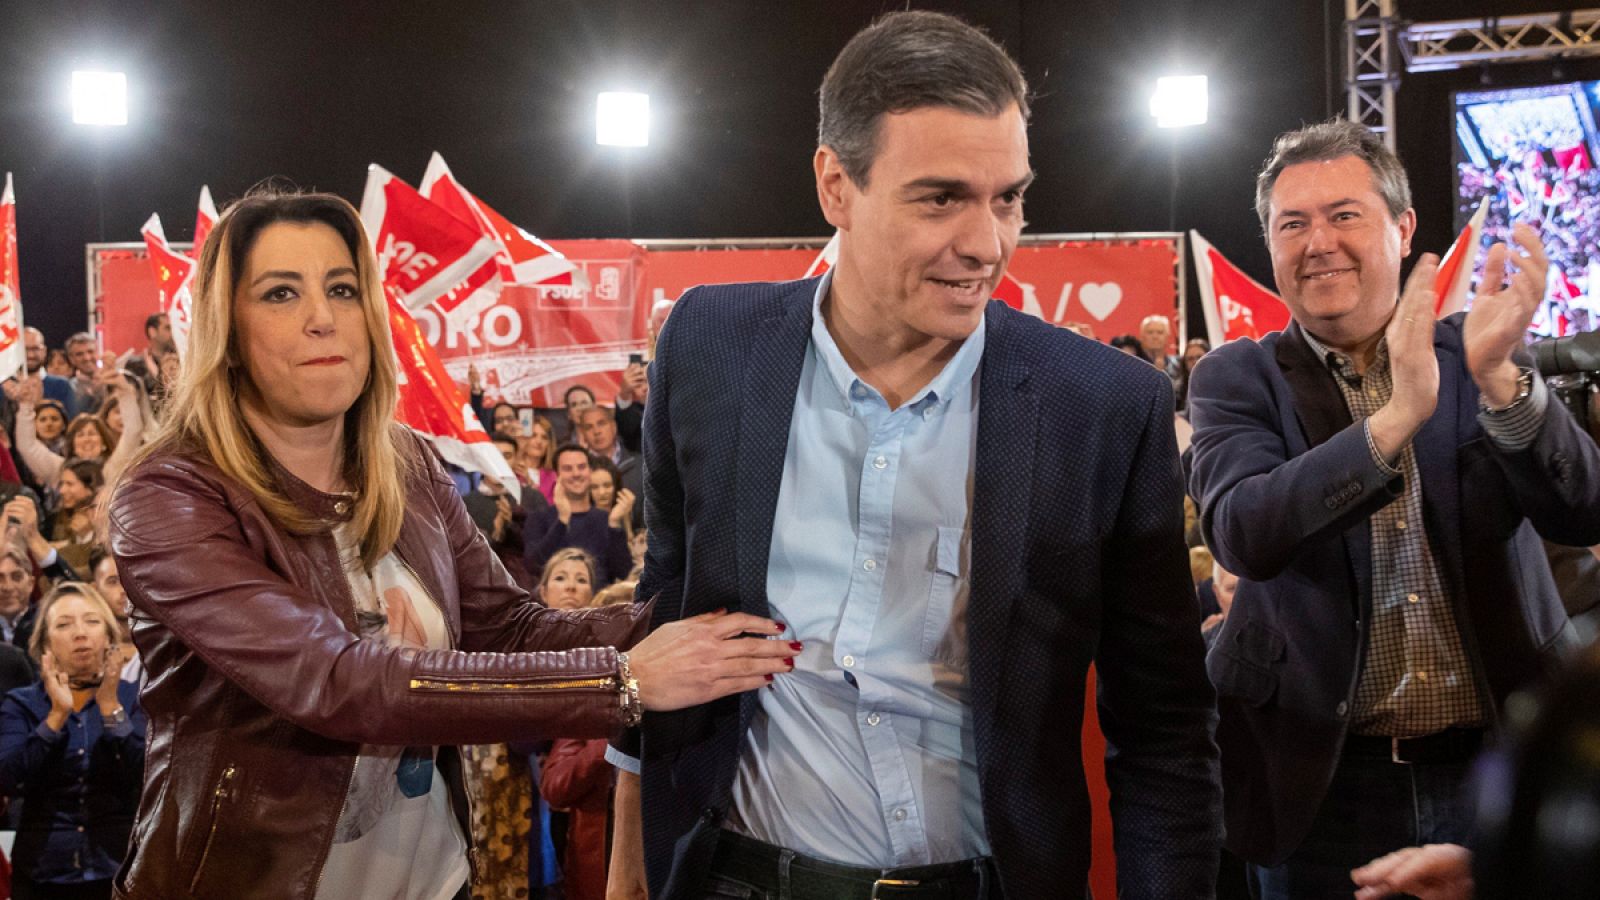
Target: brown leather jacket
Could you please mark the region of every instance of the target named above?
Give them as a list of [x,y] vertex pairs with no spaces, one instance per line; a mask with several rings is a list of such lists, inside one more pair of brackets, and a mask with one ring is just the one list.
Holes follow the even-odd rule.
[[[133,607],[133,635],[149,674],[142,699],[149,721],[144,787],[128,855],[114,887],[121,898],[314,898],[361,744],[440,745],[439,771],[448,779],[458,818],[467,816],[457,756],[450,745],[608,735],[622,726],[614,656],[644,636],[649,609],[629,604],[571,613],[546,609],[514,584],[466,512],[453,484],[421,439],[406,431],[400,447],[421,459],[408,485],[408,507],[395,551],[444,610],[453,647],[468,651],[399,649],[356,637],[353,602],[331,533],[297,537],[275,526],[250,494],[197,454],[164,453],[139,464],[116,494],[110,508],[111,548]],[[290,497],[333,522],[348,514],[345,503],[279,471]]]

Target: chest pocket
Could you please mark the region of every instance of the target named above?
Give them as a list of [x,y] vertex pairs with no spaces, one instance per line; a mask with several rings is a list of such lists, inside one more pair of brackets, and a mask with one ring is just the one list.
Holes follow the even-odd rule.
[[965,666],[968,651],[967,636],[967,581],[963,556],[968,551],[967,530],[957,527],[939,527],[933,552],[929,595],[923,633],[923,654],[931,659],[937,659],[953,666]]

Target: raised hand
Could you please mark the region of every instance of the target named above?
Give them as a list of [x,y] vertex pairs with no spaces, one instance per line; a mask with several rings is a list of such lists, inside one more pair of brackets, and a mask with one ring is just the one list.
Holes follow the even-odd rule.
[[1369,421],[1372,438],[1384,458],[1392,463],[1436,409],[1440,379],[1439,368],[1433,345],[1436,294],[1433,288],[1439,262],[1437,254],[1423,254],[1411,273],[1385,334],[1394,386],[1390,400]]
[[[1549,263],[1537,233],[1530,226],[1519,224],[1513,230],[1513,240],[1523,252],[1513,260],[1511,248],[1497,243],[1488,251],[1483,278],[1463,326],[1463,338],[1468,370],[1490,407],[1508,406],[1516,397],[1520,372],[1511,355],[1524,345],[1527,328],[1545,293]],[[1507,272],[1514,263],[1516,271],[1507,279]]]
[[557,485],[554,494],[554,506],[561,524],[570,524],[572,512],[572,502],[566,491],[561,485]]
[[69,715],[74,711],[76,705],[66,671],[58,669],[53,653],[46,650],[41,660],[41,682],[51,703],[51,709],[46,720],[52,730],[59,731],[63,728]]
[[628,653],[633,675],[639,683],[640,698],[644,709],[654,711],[680,709],[764,686],[778,674],[793,670],[793,659],[802,648],[799,643],[755,637],[740,637],[745,634],[780,635],[783,629],[775,621],[740,613],[710,613],[660,626]]
[[95,700],[102,714],[107,714],[122,707],[117,692],[124,658],[117,643],[106,648],[101,674],[101,680],[95,694]]
[[630,489],[622,488],[616,494],[608,519],[611,528],[621,529],[630,517],[636,501],[634,493]]

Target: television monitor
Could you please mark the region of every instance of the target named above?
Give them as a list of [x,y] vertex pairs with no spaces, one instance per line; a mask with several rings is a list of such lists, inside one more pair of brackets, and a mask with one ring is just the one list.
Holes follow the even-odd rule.
[[1534,318],[1530,336],[1550,337],[1600,329],[1600,129],[1600,81],[1458,92],[1454,95],[1454,159],[1457,181],[1456,229],[1463,229],[1485,196],[1490,197],[1483,235],[1484,245],[1509,240],[1512,225],[1526,223],[1538,229],[1551,264],[1546,296]]

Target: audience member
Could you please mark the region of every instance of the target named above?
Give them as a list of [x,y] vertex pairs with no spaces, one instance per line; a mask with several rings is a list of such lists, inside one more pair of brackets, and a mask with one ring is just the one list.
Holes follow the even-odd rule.
[[609,511],[594,507],[590,497],[591,466],[589,452],[574,444],[565,444],[555,452],[559,482],[552,505],[535,516],[530,516],[524,527],[525,550],[524,564],[528,572],[542,571],[558,549],[573,547],[586,550],[598,563],[597,583],[603,585],[624,578],[632,566],[623,525],[632,508],[620,502]]
[[624,448],[618,438],[618,431],[612,411],[595,405],[579,412],[579,426],[585,444],[594,459],[609,461],[615,466],[614,485],[619,497],[626,497],[629,504],[628,519],[630,532],[644,528],[642,504],[634,505],[631,500],[643,494],[643,475],[642,458]]
[[579,415],[583,410],[596,405],[596,399],[592,390],[581,384],[576,384],[567,388],[563,396],[563,403],[566,413],[566,435],[565,442],[583,444],[580,428]]
[[[635,496],[625,489],[620,489],[621,476],[616,466],[608,460],[601,457],[591,456],[590,498],[596,508],[605,510],[609,513],[621,498],[631,505],[637,513],[638,507]],[[623,519],[624,531],[630,543],[635,532],[632,514]],[[623,499],[624,493],[630,495]]]
[[33,630],[34,609],[29,605],[34,586],[33,563],[27,550],[15,541],[7,541],[0,549],[0,635],[6,643],[25,648]]
[[110,898],[112,881],[127,851],[142,781],[145,750],[145,717],[139,705],[138,686],[120,681],[114,618],[104,599],[90,585],[64,582],[40,601],[40,627],[30,641],[30,653],[40,666],[40,681],[9,693],[0,704],[0,793],[25,800],[12,851],[14,898]]
[[615,419],[620,440],[630,452],[637,453],[641,451],[642,420],[649,392],[647,363],[630,361],[624,370],[615,402]]
[[118,648],[122,656],[123,664],[120,675],[121,680],[143,685],[144,670],[131,635],[131,605],[121,584],[114,557],[102,547],[97,546],[90,559],[89,569],[93,585],[105,600],[115,617],[119,636]]
[[43,531],[49,535],[49,540],[66,563],[78,572],[87,572],[90,554],[95,544],[94,512],[100,490],[104,486],[103,469],[100,463],[93,459],[74,459],[67,462],[60,470],[57,491],[58,503]]
[[1178,369],[1179,360],[1177,356],[1170,353],[1172,330],[1170,318],[1164,315],[1154,314],[1145,317],[1141,322],[1138,338],[1144,358],[1167,373],[1171,377],[1175,377]]
[[65,351],[59,348],[49,350],[45,365],[45,373],[61,378],[70,382],[71,377],[75,372]]
[[554,469],[554,453],[556,445],[553,426],[547,417],[535,415],[529,435],[521,442],[518,466],[519,476],[523,478],[525,483],[534,486],[548,503],[553,501],[557,478]]
[[1151,362],[1150,358],[1146,356],[1138,337],[1129,334],[1113,337],[1109,342],[1110,346],[1126,354],[1147,362]]
[[69,380],[73,389],[76,409],[81,412],[95,407],[105,393],[103,385],[97,382],[96,375],[103,363],[96,352],[96,340],[86,332],[79,332],[66,339],[65,348],[72,370]]
[[1176,377],[1174,382],[1177,408],[1180,413],[1186,414],[1187,408],[1189,380],[1194,366],[1210,349],[1210,343],[1204,338],[1192,338],[1185,344],[1184,351],[1178,362]]
[[168,315],[158,312],[147,317],[144,326],[146,346],[142,353],[132,353],[118,364],[142,384],[148,397],[160,397],[165,389],[165,384],[162,379],[161,364],[164,357],[177,354]]

